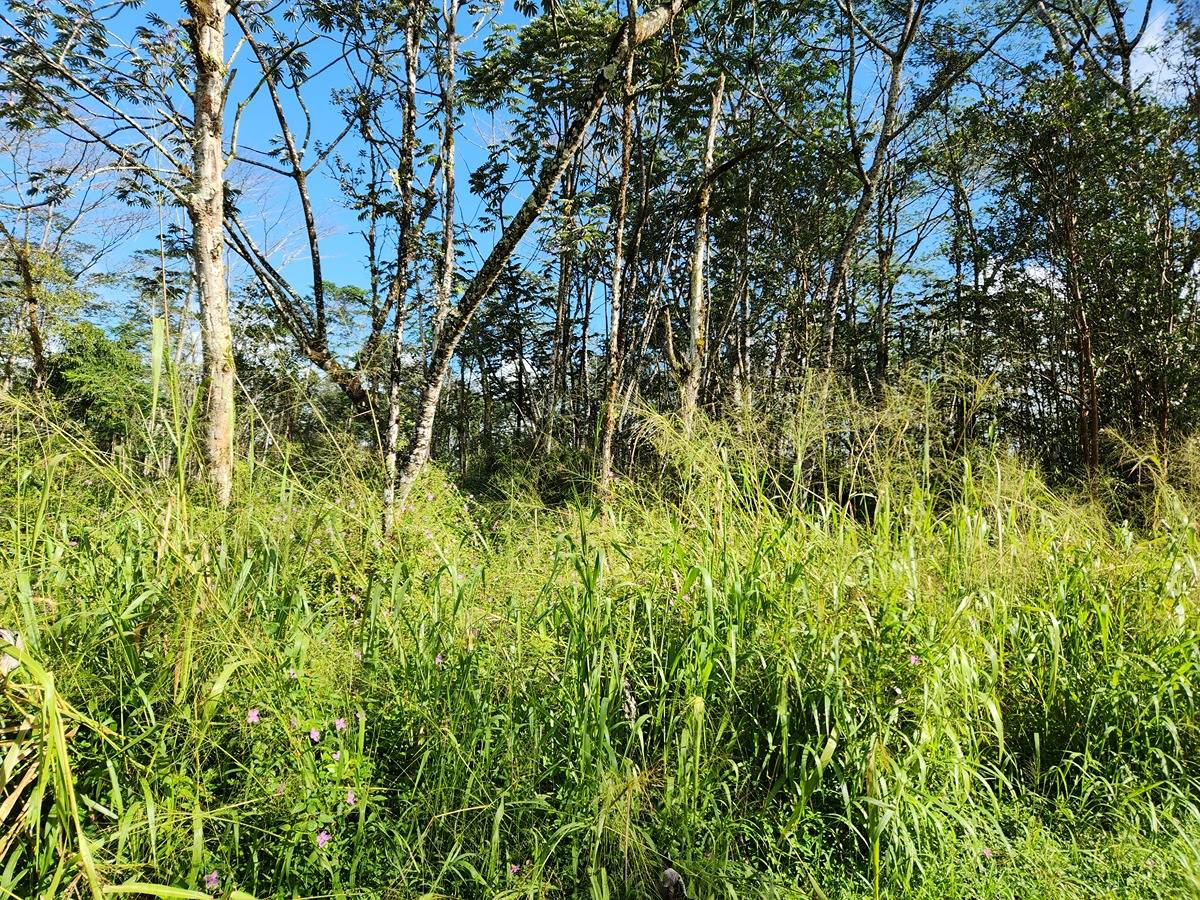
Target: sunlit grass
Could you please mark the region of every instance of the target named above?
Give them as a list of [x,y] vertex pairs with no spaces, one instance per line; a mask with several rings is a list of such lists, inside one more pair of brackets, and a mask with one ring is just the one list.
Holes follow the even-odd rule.
[[1,896],[85,895],[143,883],[211,895],[646,897],[668,863],[685,875],[691,897],[1189,897],[1200,891],[1200,704],[1194,683],[1200,659],[1200,543],[1187,479],[1146,495],[1144,522],[1132,527],[1058,491],[1003,453],[954,451],[920,387],[866,416],[847,399],[815,392],[803,418],[758,429],[700,423],[693,434],[646,414],[634,450],[645,477],[619,484],[607,510],[580,503],[547,508],[520,486],[481,500],[464,496],[434,471],[420,487],[393,543],[379,539],[373,483],[339,462],[300,474],[277,454],[242,462],[240,503],[218,516],[169,452],[152,479],[134,456],[113,462],[25,409],[5,420],[10,447],[0,454],[0,623],[25,637],[25,664],[5,680]]

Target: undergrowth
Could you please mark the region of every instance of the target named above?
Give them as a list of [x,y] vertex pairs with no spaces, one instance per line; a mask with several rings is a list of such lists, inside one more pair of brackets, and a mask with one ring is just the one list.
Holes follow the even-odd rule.
[[299,473],[278,450],[242,461],[237,505],[219,514],[191,482],[182,438],[158,456],[113,458],[25,409],[9,414],[0,465],[0,624],[22,638],[3,681],[3,807],[0,816],[0,896],[647,897],[668,864],[683,874],[691,897],[1188,897],[1200,894],[1200,697],[1200,545],[1193,494],[1158,476],[1135,526],[1114,519],[1100,502],[1049,489],[1033,471],[1000,451],[953,447],[920,397],[898,397],[866,419],[826,394],[827,406],[766,430],[701,422],[688,434],[673,421],[645,414],[634,447],[644,476],[619,483],[607,504],[542,502],[534,480],[515,478],[480,501],[432,470],[419,485],[394,539],[381,538],[370,467],[341,462]]

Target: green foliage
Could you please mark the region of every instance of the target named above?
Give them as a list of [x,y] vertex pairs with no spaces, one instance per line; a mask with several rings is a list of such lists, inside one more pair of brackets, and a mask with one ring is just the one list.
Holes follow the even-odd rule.
[[[301,479],[282,459],[262,458],[243,471],[239,506],[220,516],[27,415],[4,420],[15,439],[0,458],[0,620],[15,624],[74,718],[47,719],[30,665],[4,681],[5,721],[30,721],[12,746],[37,752],[45,728],[61,727],[82,832],[102,884],[159,883],[206,894],[205,875],[255,896],[645,897],[666,863],[684,873],[692,897],[1190,897],[1200,888],[1194,857],[1200,841],[1200,704],[1193,681],[1200,661],[1200,555],[1195,494],[1163,484],[1147,531],[1111,523],[1097,507],[1052,493],[1034,472],[995,452],[956,453],[927,391],[896,392],[867,418],[847,397],[815,385],[802,415],[783,429],[794,463],[781,468],[770,430],[700,423],[688,434],[667,419],[643,418],[642,437],[661,477],[619,484],[608,511],[546,506],[518,490],[482,505],[431,472],[417,488],[393,542],[380,541],[373,487],[338,465]],[[5,828],[10,844],[0,886],[17,896],[54,895],[81,870],[80,838],[47,797]]]
[[70,416],[88,428],[102,446],[108,446],[129,436],[150,406],[150,392],[147,367],[134,349],[135,337],[127,331],[116,338],[110,337],[98,326],[85,322],[69,325],[63,332],[64,349],[53,357],[50,387]]

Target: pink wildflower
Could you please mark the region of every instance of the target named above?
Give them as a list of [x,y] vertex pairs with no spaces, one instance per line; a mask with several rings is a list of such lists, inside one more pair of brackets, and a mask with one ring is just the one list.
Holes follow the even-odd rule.
[[257,707],[248,709],[246,716],[246,722],[249,724],[257,724],[260,720],[260,711]]

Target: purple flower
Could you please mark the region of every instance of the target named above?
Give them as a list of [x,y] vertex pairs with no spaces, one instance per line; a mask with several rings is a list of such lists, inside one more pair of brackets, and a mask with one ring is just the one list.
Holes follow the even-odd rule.
[[331,755],[334,761],[339,761],[341,757],[340,751],[333,751]]
[[351,789],[348,790],[345,798],[347,805],[354,806],[356,802],[356,796],[354,791]]
[[521,869],[521,865],[514,863],[509,863],[508,870],[510,875],[515,875],[519,873]]
[[914,654],[910,654],[908,658],[909,664],[913,666],[920,665],[921,659],[918,655]]
[[257,707],[248,709],[246,716],[246,722],[249,724],[257,724],[260,720],[260,711]]
[[315,727],[310,729],[309,735],[312,742],[317,743],[320,739],[320,731]]
[[204,881],[205,887],[209,890],[214,891],[218,889],[220,884],[220,877],[218,872],[214,869],[209,873],[204,876]]
[[326,844],[331,840],[331,836],[327,830],[321,830],[316,837],[316,842],[319,848],[324,848]]
[[989,859],[993,858],[993,851],[988,847],[984,847],[981,852],[983,857]]
[[443,663],[443,655],[439,652],[435,657],[434,662],[436,666],[441,666]]
[[338,732],[345,730],[347,726],[346,721],[344,717],[338,717],[335,722],[335,728]]

